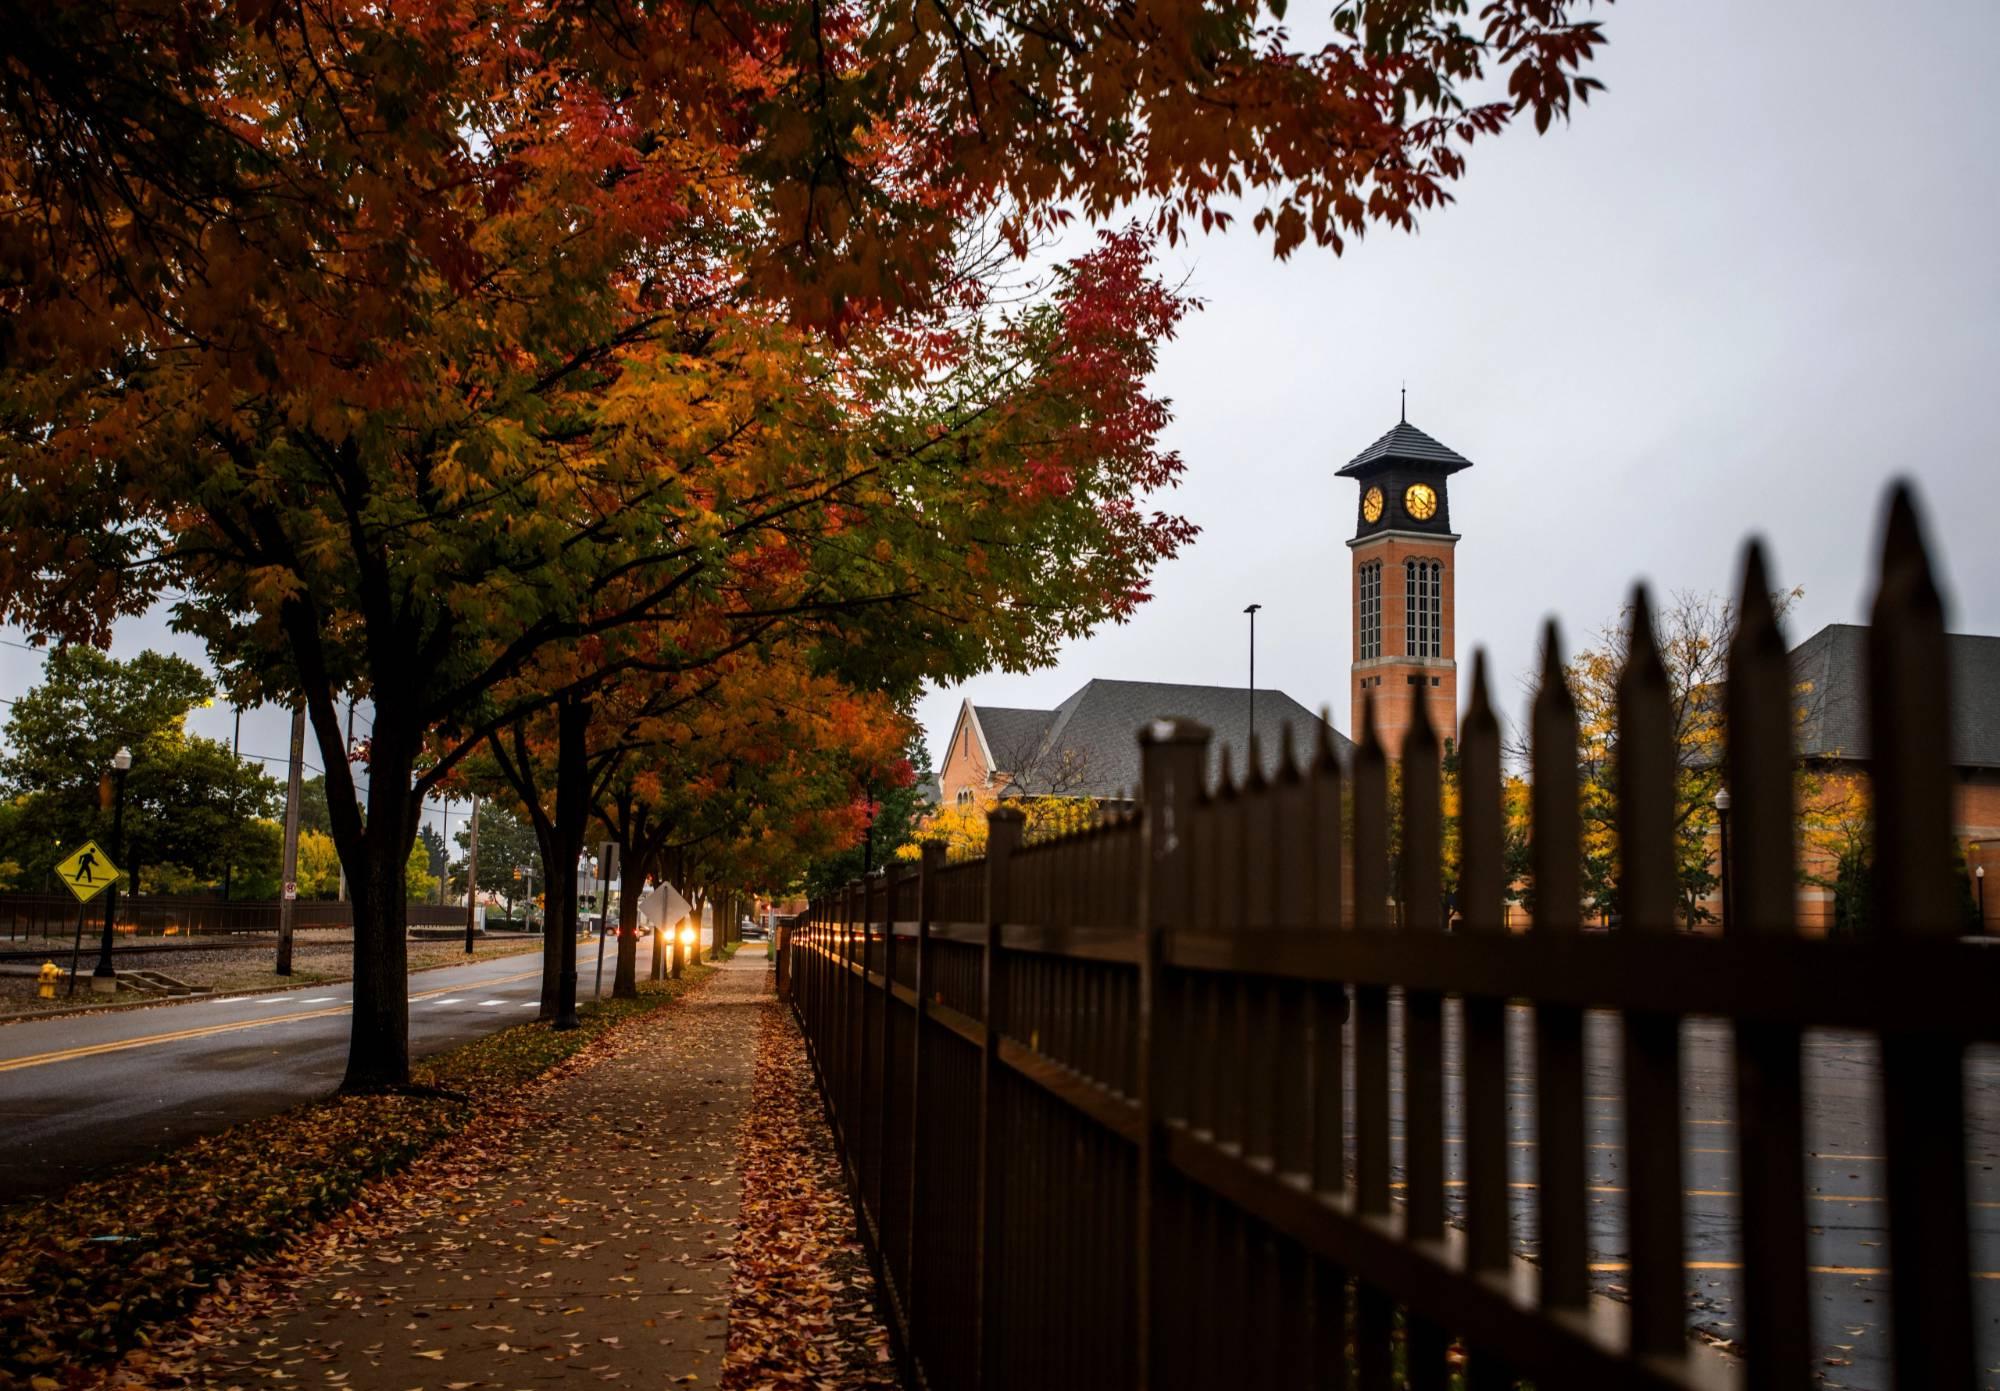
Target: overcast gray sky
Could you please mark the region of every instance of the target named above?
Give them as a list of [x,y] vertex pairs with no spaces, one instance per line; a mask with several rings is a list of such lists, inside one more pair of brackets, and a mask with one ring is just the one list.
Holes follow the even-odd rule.
[[1158,575],[1154,598],[1132,622],[1071,646],[1054,669],[933,692],[920,707],[936,754],[962,700],[1046,708],[1094,677],[1230,684],[1245,679],[1245,604],[1259,601],[1258,678],[1348,726],[1349,568],[1355,485],[1333,472],[1396,421],[1398,385],[1408,379],[1410,421],[1476,463],[1452,480],[1459,662],[1486,645],[1512,712],[1546,614],[1578,638],[1610,622],[1635,578],[1661,589],[1734,589],[1741,538],[1762,532],[1782,583],[1806,588],[1789,628],[1794,641],[1830,622],[1864,620],[1883,485],[1899,472],[1917,479],[1960,631],[2000,632],[2000,420],[1993,377],[2000,366],[2000,106],[1985,65],[2000,47],[2000,7],[1989,0],[1934,0],[1890,9],[1820,0],[1628,0],[1596,11],[1611,41],[1595,71],[1610,89],[1544,139],[1524,129],[1476,149],[1454,205],[1428,216],[1416,236],[1378,232],[1340,258],[1303,250],[1281,265],[1248,233],[1206,239],[1169,257],[1207,304],[1166,351],[1159,376],[1189,473],[1171,504],[1204,528],[1196,545]]
[[[1055,668],[930,692],[919,709],[936,750],[961,701],[1050,707],[1092,677],[1229,684],[1244,680],[1244,604],[1259,601],[1259,685],[1280,687],[1345,728],[1352,483],[1333,472],[1396,420],[1398,385],[1408,380],[1410,421],[1476,462],[1453,480],[1459,660],[1486,645],[1512,711],[1545,614],[1576,639],[1609,622],[1636,577],[1663,589],[1733,589],[1741,538],[1761,531],[1783,584],[1805,586],[1790,636],[1865,617],[1883,486],[1896,473],[1916,478],[1959,631],[2000,632],[2000,423],[1993,380],[2000,309],[2000,110],[1985,68],[2000,45],[2000,6],[1989,0],[1934,0],[1892,8],[1819,0],[1630,0],[1597,10],[1611,41],[1595,71],[1610,89],[1545,139],[1524,129],[1476,149],[1455,205],[1429,215],[1416,236],[1378,232],[1340,259],[1307,248],[1282,265],[1247,230],[1170,251],[1164,267],[1208,303],[1165,352],[1157,385],[1176,405],[1170,440],[1188,462],[1186,483],[1167,503],[1204,528],[1198,543],[1156,577],[1155,597],[1131,623],[1070,646]],[[245,752],[283,754],[285,716],[268,710],[245,717]],[[37,679],[40,659],[0,645],[0,696],[13,697]],[[121,627],[116,649],[191,648],[151,619]],[[227,739],[228,710],[198,712],[196,730]]]

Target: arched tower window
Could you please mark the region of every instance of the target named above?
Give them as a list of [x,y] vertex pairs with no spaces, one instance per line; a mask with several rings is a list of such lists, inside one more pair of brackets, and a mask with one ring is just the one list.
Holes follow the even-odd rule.
[[1379,658],[1382,654],[1382,566],[1380,560],[1363,564],[1359,569],[1359,660]]
[[1407,656],[1437,658],[1442,656],[1442,565],[1438,560],[1412,559],[1406,561],[1406,638]]

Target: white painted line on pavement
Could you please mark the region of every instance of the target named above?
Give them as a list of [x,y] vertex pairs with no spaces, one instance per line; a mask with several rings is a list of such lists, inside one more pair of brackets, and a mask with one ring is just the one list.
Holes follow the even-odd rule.
[[479,1002],[482,1007],[489,1007],[503,1004],[508,1002],[498,999],[491,999]]
[[322,996],[320,997],[311,997],[303,1001],[303,1003],[312,1004],[329,1002],[334,1000],[339,997],[331,996]]
[[[289,1016],[263,1016],[255,1019],[213,1024],[152,1035],[112,1040],[32,1055],[0,1058],[1,1073],[120,1051],[268,1026],[285,1022],[297,1022],[346,1014],[351,1011],[351,1003],[343,1002]],[[538,969],[500,978],[490,983],[501,984],[540,977]],[[413,1002],[444,993],[451,987],[441,987],[432,991],[413,993],[408,998]],[[280,1000],[291,1000],[294,996],[282,996]],[[258,1003],[272,1003],[267,999]]]
[[454,1004],[462,1002],[461,996],[434,1000],[431,1003],[436,1006],[441,1006]]
[[255,1003],[264,1004],[287,1003],[293,1002],[297,998],[289,995],[281,995],[281,996],[265,998],[256,1000]]

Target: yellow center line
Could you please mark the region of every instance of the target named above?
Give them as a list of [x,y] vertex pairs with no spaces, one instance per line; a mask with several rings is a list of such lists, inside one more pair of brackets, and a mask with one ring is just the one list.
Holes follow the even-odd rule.
[[[1891,1275],[1888,1268],[1824,1265],[1807,1267],[1810,1274],[1866,1277]],[[1692,1271],[1739,1271],[1744,1268],[1740,1262],[1691,1261],[1684,1264],[1684,1269]],[[1591,1262],[1589,1268],[1592,1272],[1609,1273],[1629,1271],[1631,1267],[1627,1262]],[[2000,1271],[1971,1271],[1971,1278],[1979,1280],[2000,1280]]]
[[[1808,1194],[1806,1200],[1830,1203],[1884,1203],[1886,1197],[1870,1195]],[[1691,1189],[1682,1191],[1685,1197],[1738,1199],[1742,1194],[1733,1190],[1708,1189]],[[1628,1191],[1625,1187],[1610,1185],[1589,1185],[1586,1192],[1601,1194],[1621,1194]],[[1508,1181],[1507,1187],[1514,1190],[1532,1191],[1540,1187],[1535,1181]],[[1981,1209],[2000,1209],[2000,1201],[1973,1200],[1969,1206]],[[1446,1189],[1465,1188],[1469,1181],[1462,1179],[1450,1179],[1443,1181]],[[1405,1181],[1395,1181],[1390,1184],[1392,1189],[1400,1190],[1408,1188]]]
[[[0,1061],[0,1073],[153,1045],[186,1040],[281,1023],[313,1019],[352,1012],[351,1002],[319,1009],[223,1023],[65,1049]],[[441,987],[410,994],[409,1000],[427,999],[470,989],[480,989],[541,976],[541,970],[537,969],[472,984]]]

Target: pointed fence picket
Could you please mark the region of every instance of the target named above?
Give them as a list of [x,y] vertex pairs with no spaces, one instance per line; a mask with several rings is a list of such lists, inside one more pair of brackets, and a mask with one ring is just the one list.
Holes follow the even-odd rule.
[[[1671,712],[1643,589],[1617,697],[1623,930],[1581,932],[1575,712],[1552,626],[1530,719],[1533,928],[1505,931],[1501,741],[1480,657],[1460,741],[1460,918],[1449,932],[1441,910],[1440,742],[1420,703],[1402,755],[1401,846],[1391,847],[1388,764],[1368,710],[1350,767],[1323,741],[1302,758],[1287,742],[1277,776],[1205,782],[1207,730],[1170,720],[1142,730],[1143,794],[1079,833],[1026,845],[1017,812],[993,812],[986,858],[948,865],[939,847],[819,902],[782,937],[784,984],[809,1045],[907,1372],[935,1388],[1443,1387],[1461,1370],[1468,1387],[1803,1387],[1812,1383],[1800,1048],[1804,1029],[1861,1029],[1881,1038],[1897,1386],[1970,1387],[1975,1371],[1964,1142],[1964,1047],[2000,1038],[2000,954],[1958,940],[1948,847],[1951,787],[1943,616],[1908,496],[1894,497],[1869,650],[1879,935],[1858,942],[1809,939],[1796,932],[1791,680],[1759,550],[1749,551],[1728,667],[1726,766],[1737,809],[1733,919],[1720,937],[1674,931]],[[1686,1339],[1680,1028],[1692,1016],[1734,1025],[1744,1279],[1740,1360]],[[1627,1161],[1625,1299],[1593,1294],[1588,1259],[1584,1020],[1590,1010],[1617,1014]],[[1537,1261],[1515,1254],[1508,1157],[1508,1002],[1530,1007]],[[1448,1221],[1446,1147],[1463,1145],[1461,1226]],[[1462,1128],[1447,1136],[1446,1078],[1456,1063]]]

